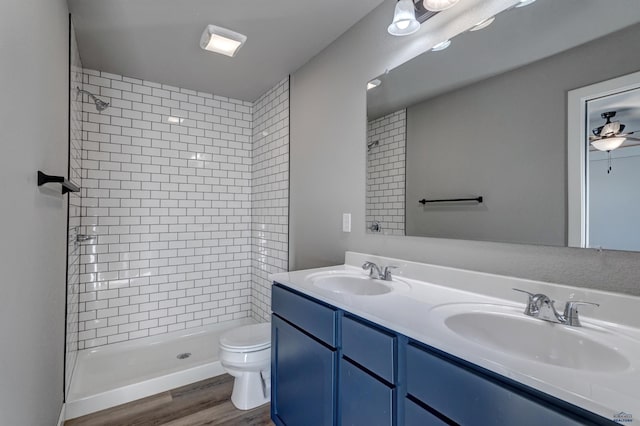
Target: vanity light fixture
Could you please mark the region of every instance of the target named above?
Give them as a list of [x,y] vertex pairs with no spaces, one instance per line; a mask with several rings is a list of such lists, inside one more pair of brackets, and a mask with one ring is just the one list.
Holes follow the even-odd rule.
[[173,124],[179,124],[184,122],[184,118],[170,116],[167,118],[167,122]]
[[469,31],[473,32],[481,30],[488,27],[489,26],[495,21],[495,16],[493,16],[477,24],[471,28],[470,27]]
[[448,40],[441,42],[432,47],[431,51],[441,51],[447,49],[451,44],[451,40]]
[[415,8],[413,0],[399,0],[395,6],[394,17],[392,22],[387,29],[388,33],[395,36],[406,36],[414,33],[420,29],[420,24],[416,19],[415,12]]
[[520,2],[514,7],[519,8],[524,7],[529,5],[535,2],[537,0],[520,0]]
[[213,25],[208,25],[205,29],[201,37],[200,43],[200,47],[205,50],[225,55],[230,57],[234,57],[240,48],[246,41],[247,37],[244,35],[231,30]]
[[367,84],[367,90],[370,90],[375,88],[381,85],[382,84],[381,80],[377,79],[376,79],[369,81]]
[[460,1],[458,0],[423,0],[423,4],[424,8],[430,11],[437,12],[442,11],[448,9],[452,7]]
[[605,151],[609,152],[618,148],[625,142],[626,138],[624,137],[610,137],[606,138],[602,138],[591,142],[591,145],[595,148],[600,151]]

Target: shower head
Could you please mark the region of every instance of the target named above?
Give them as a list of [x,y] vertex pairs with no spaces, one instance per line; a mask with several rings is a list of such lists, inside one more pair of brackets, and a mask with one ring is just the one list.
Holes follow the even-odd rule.
[[109,103],[102,100],[94,97],[94,101],[97,111],[102,111],[109,107],[110,104]]
[[103,111],[108,108],[110,104],[98,98],[89,92],[78,87],[76,88],[78,93],[84,93],[88,95],[95,105],[97,111],[99,112]]

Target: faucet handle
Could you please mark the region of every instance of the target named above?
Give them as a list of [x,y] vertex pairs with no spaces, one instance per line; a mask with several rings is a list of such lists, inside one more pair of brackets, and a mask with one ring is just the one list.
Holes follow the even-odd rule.
[[565,307],[563,315],[567,325],[580,327],[581,325],[579,318],[579,314],[578,305],[590,305],[598,307],[601,306],[597,303],[581,301],[567,301]]
[[540,295],[532,293],[528,291],[516,288],[511,289],[518,292],[524,293],[528,295],[528,300],[527,305],[524,312],[525,315],[534,316],[538,313],[539,307],[536,302],[536,298]]
[[381,274],[378,265],[373,262],[369,261],[367,261],[362,265],[362,269],[366,271],[367,270],[369,270],[369,276],[372,278],[380,278]]
[[383,272],[383,279],[386,281],[391,281],[392,279],[391,274],[391,270],[399,268],[398,266],[392,265],[387,265],[389,266],[385,266]]
[[532,298],[536,295],[535,294],[528,291],[516,288],[512,288],[513,291],[515,291],[523,293],[528,294],[530,298]]
[[362,268],[362,269],[366,270],[370,268],[371,268],[372,265],[375,265],[375,263],[368,261],[367,261],[363,263]]

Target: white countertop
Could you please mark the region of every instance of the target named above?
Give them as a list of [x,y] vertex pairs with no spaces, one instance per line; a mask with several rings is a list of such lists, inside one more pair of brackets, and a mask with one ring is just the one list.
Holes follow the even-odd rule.
[[[640,425],[640,298],[624,295],[449,268],[369,255],[347,252],[345,265],[271,275],[272,280],[436,348],[612,420],[620,413],[632,414],[633,420],[623,424]],[[566,300],[582,300],[600,303],[600,308],[585,308],[586,315],[581,313],[582,327],[568,330],[577,333],[590,333],[610,348],[620,353],[631,362],[628,368],[616,372],[589,371],[552,365],[524,359],[505,352],[478,345],[445,330],[442,326],[442,311],[447,309],[448,305],[466,303],[471,307],[480,304],[500,305],[516,314],[524,311],[526,295],[514,292],[513,287],[537,293],[543,293],[562,302]],[[380,265],[398,265],[394,276],[398,290],[376,296],[360,296],[326,290],[313,284],[311,274],[367,274],[360,266],[365,261],[372,261]],[[550,327],[569,327],[564,325],[548,323]],[[464,309],[464,305],[456,305],[456,310]]]

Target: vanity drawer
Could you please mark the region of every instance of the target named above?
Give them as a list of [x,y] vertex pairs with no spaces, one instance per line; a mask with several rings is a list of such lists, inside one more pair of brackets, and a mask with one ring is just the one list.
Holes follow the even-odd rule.
[[341,426],[389,426],[394,425],[395,412],[394,408],[395,390],[344,358],[341,360],[340,383],[340,412]]
[[342,351],[344,355],[385,380],[389,383],[396,384],[396,373],[395,369],[397,337],[378,328],[365,324],[361,321],[345,315],[342,321]]
[[446,426],[450,423],[448,423],[434,415],[408,398],[405,398],[405,426]]
[[337,314],[337,310],[319,302],[293,292],[278,285],[272,286],[272,309],[273,313],[290,322],[332,347],[336,347]]
[[545,424],[557,426],[573,425],[571,426],[585,425],[584,420],[563,411],[535,397],[501,383],[490,377],[421,347],[411,344],[407,347],[407,393],[437,412],[459,424],[468,425],[536,425]]

